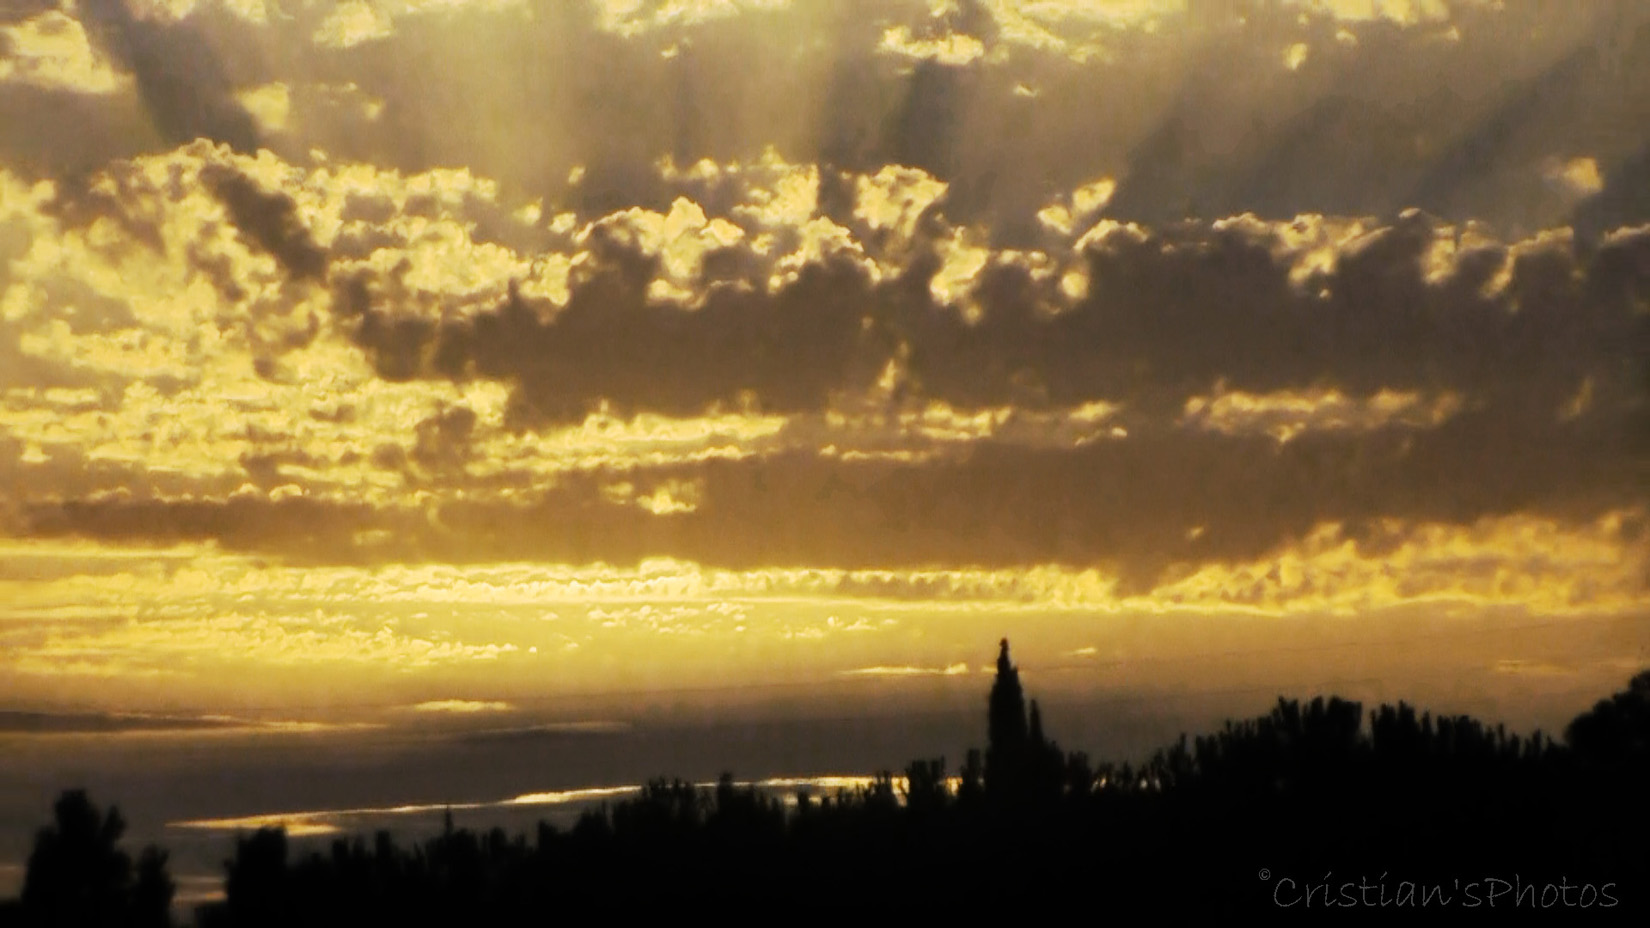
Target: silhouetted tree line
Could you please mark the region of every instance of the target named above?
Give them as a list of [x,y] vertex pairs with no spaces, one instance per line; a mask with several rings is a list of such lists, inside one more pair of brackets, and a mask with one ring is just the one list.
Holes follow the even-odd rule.
[[[1138,905],[1172,922],[1180,915],[1299,911],[1276,882],[1286,875],[1302,886],[1365,879],[1394,893],[1400,880],[1453,884],[1458,907],[1463,883],[1487,878],[1613,886],[1614,914],[1644,911],[1649,879],[1650,670],[1572,722],[1561,745],[1537,733],[1526,738],[1463,716],[1431,716],[1402,703],[1370,712],[1345,699],[1281,700],[1269,714],[1166,747],[1143,764],[1091,764],[1084,754],[1064,752],[1044,734],[1037,702],[1028,705],[1004,640],[989,701],[988,746],[968,753],[955,781],[942,758],[913,761],[900,779],[885,771],[864,788],[818,796],[799,790],[793,808],[725,774],[713,790],[659,778],[631,799],[588,812],[566,830],[541,822],[533,835],[446,828],[438,837],[404,847],[387,834],[336,840],[327,853],[295,854],[282,830],[266,829],[239,837],[227,867],[226,900],[197,911],[202,926],[541,924],[578,917],[697,910],[776,918],[923,916],[1076,911],[1128,912]],[[19,910],[28,924],[163,924],[171,887],[160,852],[146,851],[136,875],[113,845],[121,830],[117,811],[102,820],[80,792],[59,801],[56,827],[41,832]]]

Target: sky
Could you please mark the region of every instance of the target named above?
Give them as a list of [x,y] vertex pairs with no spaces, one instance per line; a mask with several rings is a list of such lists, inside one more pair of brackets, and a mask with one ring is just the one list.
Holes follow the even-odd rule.
[[[569,761],[579,743],[663,724],[815,724],[809,749],[779,755],[718,728],[761,775],[864,771],[868,744],[909,761],[895,730],[958,754],[980,732],[997,640],[1006,637],[1057,738],[1102,756],[1168,742],[1181,728],[1319,692],[1415,703],[1551,731],[1650,663],[1650,15],[1638,0],[968,0],[8,0],[0,9],[0,737],[29,768],[0,785],[34,803],[62,773],[122,766],[130,744],[215,745],[199,755],[138,751],[164,773],[256,743],[539,732],[566,788],[668,771]],[[458,773],[404,798],[439,801]],[[906,718],[874,736],[847,719]]]

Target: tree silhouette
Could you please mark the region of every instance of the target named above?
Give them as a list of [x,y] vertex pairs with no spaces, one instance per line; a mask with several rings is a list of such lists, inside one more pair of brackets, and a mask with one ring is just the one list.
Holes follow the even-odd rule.
[[260,828],[249,837],[237,837],[235,858],[227,864],[225,888],[230,914],[236,923],[246,925],[274,925],[284,923],[285,908],[291,903],[288,884],[287,861],[288,848],[285,830],[275,828]]
[[[1277,873],[1377,875],[1401,857],[1407,877],[1453,889],[1462,860],[1495,873],[1584,874],[1594,904],[1614,908],[1650,869],[1642,757],[1650,703],[1650,672],[1571,723],[1568,749],[1538,735],[1523,737],[1468,717],[1426,713],[1403,703],[1371,710],[1335,697],[1278,701],[1269,711],[1191,740],[1186,734],[1137,767],[1064,754],[1045,731],[1042,710],[1026,696],[1004,640],[989,701],[989,746],[967,752],[953,793],[943,758],[914,761],[904,768],[904,785],[886,769],[865,786],[799,800],[794,815],[774,796],[725,772],[713,786],[657,778],[631,798],[586,811],[567,832],[541,821],[534,843],[496,827],[484,833],[455,827],[448,813],[440,835],[407,847],[387,833],[333,840],[329,853],[292,844],[275,828],[238,838],[222,901],[197,911],[201,928],[497,925],[676,916],[685,908],[718,913],[793,913],[846,918],[878,915],[946,920],[1010,915],[1021,922],[1053,912],[1080,886],[1143,900],[1175,899],[1176,913],[1222,916],[1271,908],[1283,883],[1258,881],[1243,860],[1260,859]],[[42,831],[26,885],[27,925],[163,924],[171,892],[163,853],[147,850],[135,867],[116,845],[124,826],[117,812],[101,813],[78,792],[59,800],[56,826]],[[872,877],[816,879],[856,859],[882,861]],[[0,903],[0,923],[26,911]]]
[[996,677],[989,696],[988,741],[985,758],[984,785],[987,795],[1000,798],[1022,794],[1025,782],[1029,742],[1029,730],[1025,700],[1017,669],[1010,661],[1008,640],[1004,638],[1000,643]]
[[29,860],[21,900],[25,923],[43,926],[105,926],[128,925],[160,926],[170,924],[169,908],[175,888],[165,868],[166,853],[150,846],[143,851],[135,884],[131,859],[118,845],[127,825],[116,807],[104,813],[92,803],[83,789],[63,792],[54,807],[54,823],[39,832]]
[[925,761],[921,760],[912,761],[905,769],[905,806],[915,816],[933,815],[945,807],[949,800],[945,759],[941,757]]
[[1594,708],[1572,720],[1565,733],[1566,741],[1582,760],[1604,765],[1643,768],[1650,760],[1650,669],[1640,673],[1631,680],[1627,689],[1597,703]]
[[136,881],[132,888],[130,898],[130,924],[137,928],[163,928],[170,925],[170,909],[177,887],[167,871],[168,852],[154,846],[146,846],[141,852],[137,866]]
[[997,663],[997,674],[989,698],[988,739],[984,771],[984,791],[997,803],[1022,804],[1028,802],[1047,802],[1058,798],[1066,787],[1068,762],[1058,746],[1044,735],[1040,708],[1035,700],[1031,700],[1028,708],[1017,669],[1010,660],[1008,640],[1002,639]]

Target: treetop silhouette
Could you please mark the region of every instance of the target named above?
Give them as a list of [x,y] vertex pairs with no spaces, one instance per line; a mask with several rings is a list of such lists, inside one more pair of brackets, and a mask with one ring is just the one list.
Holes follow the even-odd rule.
[[1035,700],[1030,700],[1029,711],[1017,669],[1010,659],[1009,642],[1005,637],[1000,643],[996,677],[989,698],[988,737],[984,771],[984,790],[994,801],[1017,803],[1038,799],[1058,798],[1066,777],[1067,760],[1054,743],[1045,737],[1040,710]]
[[1591,710],[1579,716],[1570,723],[1565,732],[1566,741],[1584,760],[1605,765],[1641,768],[1650,763],[1650,669],[1635,676],[1626,689],[1598,702]]
[[53,824],[39,831],[28,865],[20,902],[25,924],[45,926],[164,926],[170,924],[169,910],[175,887],[166,870],[166,853],[152,846],[144,849],[135,872],[130,857],[118,846],[127,824],[115,806],[104,812],[92,803],[83,789],[65,791],[55,803]]

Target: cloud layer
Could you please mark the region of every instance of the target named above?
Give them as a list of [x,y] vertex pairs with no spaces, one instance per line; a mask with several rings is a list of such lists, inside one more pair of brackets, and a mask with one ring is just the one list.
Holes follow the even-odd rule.
[[1520,513],[1571,523],[1641,506],[1645,472],[1646,233],[1622,228],[1585,247],[1564,229],[1509,242],[1411,210],[1396,218],[1184,221],[1154,229],[1098,217],[1089,228],[1046,229],[1041,249],[993,249],[946,216],[947,186],[914,168],[838,177],[851,194],[838,221],[825,214],[820,169],[776,160],[659,171],[700,190],[661,213],[634,208],[595,217],[509,210],[495,187],[462,171],[404,176],[365,167],[310,169],[197,143],[172,155],[128,163],[75,192],[12,181],[22,208],[9,296],[20,379],[6,397],[16,530],[25,535],[199,541],[322,561],[546,559],[578,562],[676,556],[722,566],[1104,565],[1144,584],[1173,562],[1254,559],[1328,522],[1364,526],[1385,518],[1455,524]]
[[[761,627],[793,645],[883,627],[864,602],[1237,614],[1357,613],[1438,604],[1551,614],[1644,614],[1650,443],[1650,18],[1629,0],[1562,11],[1538,2],[1034,3],[1019,0],[285,3],[274,0],[84,0],[23,4],[0,14],[0,122],[32,131],[0,134],[0,540],[12,668],[34,680],[218,672],[231,648],[288,673],[443,674],[458,666],[544,661],[629,634],[730,636]],[[645,605],[699,612],[585,615],[561,637],[363,612],[348,595],[242,591],[182,567],[260,560],[272,577],[396,576],[422,592],[497,568],[573,572],[535,579],[540,592],[635,582],[655,565],[732,590],[716,603],[663,593]],[[922,676],[959,658],[840,648],[828,668]],[[768,593],[860,609],[780,621]],[[443,693],[403,700],[449,708],[510,703]],[[400,603],[393,583],[351,595]]]

